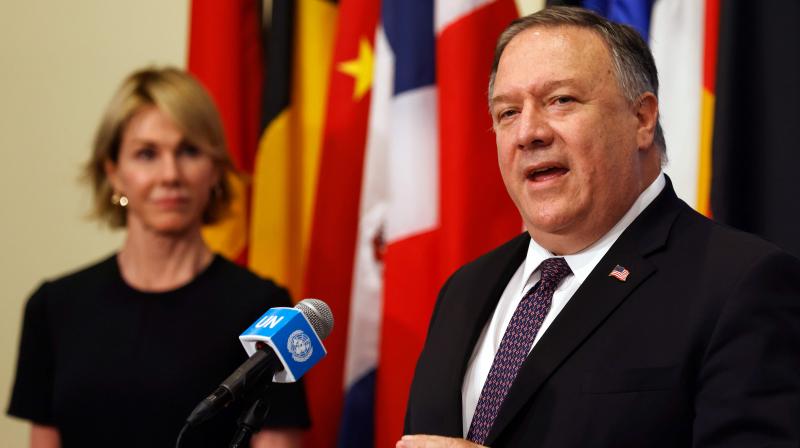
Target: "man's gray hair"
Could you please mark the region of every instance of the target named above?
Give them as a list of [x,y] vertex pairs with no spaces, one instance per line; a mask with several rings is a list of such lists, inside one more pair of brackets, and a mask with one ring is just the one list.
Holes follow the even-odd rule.
[[[571,26],[589,29],[597,33],[609,48],[615,75],[624,96],[631,102],[637,100],[642,93],[651,92],[657,97],[659,84],[655,61],[647,44],[637,31],[630,26],[614,23],[591,11],[575,7],[553,6],[514,20],[504,31],[499,38],[496,46],[489,84],[489,101],[491,105],[495,80],[500,58],[509,42],[522,31],[537,27],[548,27]],[[666,144],[662,128],[659,120],[656,127],[654,139],[662,152],[662,163],[666,161]]]

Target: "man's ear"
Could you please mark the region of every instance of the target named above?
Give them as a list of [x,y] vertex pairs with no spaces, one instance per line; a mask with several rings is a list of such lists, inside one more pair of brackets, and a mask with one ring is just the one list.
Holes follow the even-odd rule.
[[637,137],[637,144],[640,149],[646,149],[653,145],[658,116],[658,98],[651,92],[644,92],[635,103],[635,110],[638,122]]

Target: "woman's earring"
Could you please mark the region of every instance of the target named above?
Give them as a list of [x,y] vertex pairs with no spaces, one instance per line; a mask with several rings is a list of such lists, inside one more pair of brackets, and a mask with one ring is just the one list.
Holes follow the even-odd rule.
[[111,203],[116,206],[125,207],[128,205],[128,199],[126,196],[116,192],[114,192],[111,196]]

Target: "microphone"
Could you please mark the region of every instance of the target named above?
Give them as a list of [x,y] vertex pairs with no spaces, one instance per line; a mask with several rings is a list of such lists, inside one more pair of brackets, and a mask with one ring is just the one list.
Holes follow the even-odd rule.
[[293,308],[283,307],[271,308],[238,337],[250,357],[217,387],[218,388],[198,404],[186,420],[186,426],[191,426],[206,421],[233,402],[247,395],[255,388],[271,377],[274,382],[294,382],[327,354],[321,341],[329,335],[333,327],[333,316],[330,309],[326,303],[318,299],[309,298],[301,301]]

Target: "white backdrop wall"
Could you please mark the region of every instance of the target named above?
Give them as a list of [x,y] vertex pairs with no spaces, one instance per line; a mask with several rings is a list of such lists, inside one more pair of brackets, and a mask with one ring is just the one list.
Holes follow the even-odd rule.
[[4,413],[0,420],[0,440],[3,446],[26,446],[28,424],[5,416],[14,374],[23,308],[28,296],[43,279],[57,276],[89,263],[111,252],[120,245],[122,236],[84,217],[90,209],[89,187],[78,182],[81,166],[88,157],[95,127],[108,100],[125,75],[135,69],[148,64],[185,66],[188,29],[189,0],[141,0],[134,2],[114,0],[34,0],[26,1],[0,0],[0,174],[0,361],[0,404]]

